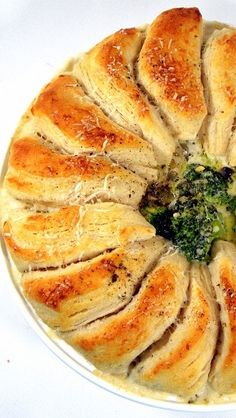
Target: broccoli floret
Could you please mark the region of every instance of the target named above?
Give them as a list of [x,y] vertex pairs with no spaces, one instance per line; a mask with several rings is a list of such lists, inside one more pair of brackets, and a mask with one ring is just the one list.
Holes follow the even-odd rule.
[[177,211],[173,214],[171,226],[172,226],[172,241],[186,256],[188,260],[209,261],[209,255],[212,243],[215,239],[224,238],[225,234],[224,222],[221,216],[214,207],[213,205],[207,205],[202,201],[193,199],[182,203],[177,203],[176,208]]
[[187,200],[179,199],[171,209],[163,206],[163,207],[148,206],[142,209],[141,212],[145,217],[156,229],[156,233],[172,241],[186,256],[189,261],[194,260],[205,261],[209,261],[209,254],[212,243],[215,239],[224,238],[226,233],[222,216],[218,212],[213,205],[206,205],[204,201],[195,199]]
[[187,168],[184,174],[184,178],[177,186],[177,192],[181,197],[182,195],[189,196],[193,196],[206,201],[215,205],[225,205],[229,204],[230,200],[230,196],[228,193],[228,188],[231,181],[232,170],[226,167],[220,171],[213,170],[213,169],[207,166],[202,166],[198,164],[190,164]]
[[148,205],[141,210],[146,219],[155,226],[157,234],[171,240],[186,256],[189,261],[195,260],[207,262],[210,258],[210,252],[212,244],[215,239],[223,239],[231,241],[235,240],[236,197],[232,186],[229,191],[230,186],[234,185],[234,171],[228,167],[224,167],[221,171],[216,171],[210,167],[197,164],[190,164],[185,171],[181,180],[173,184],[170,195],[175,196],[175,200],[169,204],[164,202],[158,202]]
[[171,222],[172,214],[172,210],[164,206],[153,206],[149,205],[151,206],[145,206],[147,207],[141,209],[141,212],[148,221],[155,227],[156,231],[157,234],[162,236],[168,239],[172,239]]

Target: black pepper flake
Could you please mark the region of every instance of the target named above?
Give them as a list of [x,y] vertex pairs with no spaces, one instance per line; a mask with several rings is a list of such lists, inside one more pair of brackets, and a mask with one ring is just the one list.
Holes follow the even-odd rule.
[[115,273],[113,273],[111,279],[112,283],[115,283],[118,279],[119,276]]

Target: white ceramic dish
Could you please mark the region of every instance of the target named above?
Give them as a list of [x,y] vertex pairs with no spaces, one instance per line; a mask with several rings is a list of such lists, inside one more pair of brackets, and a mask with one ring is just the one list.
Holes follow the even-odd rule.
[[[60,27],[55,25],[54,32],[50,29],[49,24],[55,10],[55,2],[49,1],[40,8],[37,0],[30,8],[27,0],[20,0],[17,6],[13,6],[13,2],[7,2],[1,11],[0,26],[0,32],[5,35],[1,37],[5,60],[0,67],[0,81],[2,89],[1,95],[5,97],[4,108],[1,112],[2,120],[0,131],[2,142],[0,155],[3,162],[11,135],[21,114],[44,83],[48,81],[67,58],[89,48],[92,44],[121,27],[136,25],[150,21],[161,11],[171,7],[195,5],[201,9],[204,18],[211,20],[220,20],[236,25],[236,1],[208,1],[206,5],[203,1],[185,2],[175,1],[159,1],[158,6],[152,1],[122,1],[98,2],[99,6],[93,1],[77,1],[69,0],[65,9],[57,10]],[[114,386],[94,374],[94,368],[70,347],[65,343],[50,337],[47,327],[42,324],[26,302],[12,280],[12,288],[22,312],[31,326],[49,348],[65,363],[81,375],[95,384],[115,394],[146,405],[178,411],[206,412],[221,411],[236,409],[236,403],[228,403],[204,405],[177,403],[170,400],[156,400],[136,395]],[[4,276],[4,280],[11,280],[12,276],[10,264],[7,259],[9,274]],[[75,10],[80,18],[81,26],[75,20]],[[32,23],[36,17],[41,23],[40,27]],[[2,241],[3,253],[6,257],[5,247]],[[47,15],[44,21],[45,11],[47,11]],[[60,37],[64,39],[59,44]],[[68,34],[68,25],[71,29]],[[1,255],[1,259],[7,258]],[[89,7],[89,2],[93,7]],[[87,23],[90,18],[89,26]],[[92,32],[91,27],[95,28]]]

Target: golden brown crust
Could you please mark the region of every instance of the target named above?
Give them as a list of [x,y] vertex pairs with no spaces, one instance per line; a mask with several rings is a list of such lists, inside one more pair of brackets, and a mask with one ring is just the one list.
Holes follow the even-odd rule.
[[59,153],[49,148],[34,138],[21,138],[13,143],[10,153],[9,160],[9,167],[5,179],[5,187],[15,196],[20,199],[26,200],[30,200],[62,205],[83,203],[87,201],[96,199],[114,201],[135,206],[139,203],[146,187],[146,182],[139,176],[113,163],[107,158],[100,156],[93,157],[83,156],[71,156]]
[[[128,29],[122,29],[119,31],[106,38],[89,51],[78,62],[78,67],[75,65],[75,74],[83,74],[80,68],[84,67],[84,71],[90,72],[94,77],[93,82],[99,84],[99,87],[104,82],[103,77],[106,77],[106,82],[115,86],[117,90],[120,90],[120,96],[126,92],[128,97],[129,97],[136,107],[138,112],[137,116],[142,117],[149,114],[149,105],[138,88],[133,79],[130,66],[141,45],[143,36],[142,31],[136,28],[130,28]],[[134,125],[133,130],[142,132],[138,125],[138,119]],[[82,75],[81,79],[87,88],[88,87],[85,79]],[[100,69],[101,75],[94,72]],[[101,106],[106,106],[106,103],[101,103]],[[106,92],[104,92],[104,97],[105,99]],[[129,56],[129,55],[131,55],[131,61]],[[132,128],[131,124],[130,129]]]
[[52,150],[33,138],[22,138],[15,142],[12,146],[9,159],[9,165],[15,169],[20,171],[24,171],[35,176],[54,178],[61,177],[65,178],[71,176],[78,175],[85,179],[97,175],[105,174],[111,173],[110,164],[101,158],[89,158],[85,156],[72,156],[60,154]]
[[73,329],[80,325],[117,310],[127,304],[130,300],[135,288],[142,278],[145,273],[149,271],[155,261],[165,249],[165,244],[163,240],[155,237],[142,243],[134,243],[131,245],[119,248],[111,252],[99,256],[90,261],[82,262],[58,269],[49,271],[36,271],[23,274],[23,289],[26,296],[31,302],[42,319],[51,326],[56,326],[63,331]]
[[234,129],[234,120],[236,113],[236,29],[223,29],[222,30],[213,32],[207,43],[203,56],[203,66],[205,86],[207,92],[208,106],[208,116],[204,124],[203,131],[204,147],[208,154],[217,157],[224,157],[232,163],[235,163],[233,156],[235,152],[234,141],[230,146],[230,152],[228,149],[230,138]]
[[[195,328],[187,330],[187,335],[184,341],[183,340],[176,350],[171,353],[167,360],[160,362],[151,369],[146,375],[147,378],[151,380],[156,377],[157,374],[176,365],[180,360],[186,357],[190,349],[196,345],[202,337],[206,329],[210,319],[209,314],[208,305],[205,297],[203,292],[199,290],[196,293],[196,299],[200,302],[200,306],[196,306],[192,313],[193,317],[198,319]],[[180,388],[180,392],[182,392],[184,388]]]
[[52,309],[59,310],[64,300],[69,299],[76,295],[83,295],[91,292],[104,285],[104,281],[107,280],[107,274],[112,277],[115,273],[121,262],[121,257],[123,254],[119,252],[110,254],[106,258],[102,258],[96,263],[93,262],[92,266],[89,266],[81,271],[69,274],[67,274],[67,270],[65,268],[65,273],[56,273],[56,278],[54,274],[56,280],[52,280],[47,277],[48,273],[42,273],[37,275],[37,280],[27,277],[27,281],[24,282],[24,291],[28,298],[33,299],[37,302],[41,303]]
[[[141,116],[150,111],[147,104],[144,100],[141,92],[130,77],[131,75],[130,70],[126,64],[126,60],[128,60],[129,47],[133,48],[133,44],[138,41],[138,48],[141,44],[143,35],[139,29],[135,28],[129,28],[125,29],[122,29],[114,34],[106,38],[87,53],[96,56],[97,63],[106,74],[115,80],[117,87],[123,90],[128,88],[128,93],[130,97],[135,99],[141,106],[139,107],[140,115]],[[123,52],[127,52],[124,57]]]
[[83,260],[91,258],[97,255],[105,250],[114,248],[132,242],[145,240],[151,238],[155,235],[155,230],[142,216],[139,212],[128,206],[108,202],[103,203],[96,203],[92,205],[66,207],[46,213],[34,213],[30,211],[21,212],[21,217],[16,211],[11,215],[3,225],[3,236],[10,252],[17,266],[20,271],[30,269],[43,268],[64,265],[77,260]]
[[138,169],[139,165],[146,167],[147,173],[152,180],[157,179],[158,171],[150,170],[150,168],[155,168],[157,164],[152,148],[149,143],[136,135],[122,128],[108,118],[85,94],[75,77],[64,74],[55,79],[45,87],[33,105],[31,111],[36,118],[39,129],[45,135],[59,146],[62,146],[67,152],[74,153],[88,152],[107,154],[112,158],[127,167],[132,166],[133,170],[139,171]]
[[[103,113],[98,110],[97,106],[92,103],[81,100],[86,96],[75,78],[70,75],[61,75],[47,86],[40,95],[32,107],[32,113],[36,116],[43,116],[45,115],[67,135],[76,143],[82,136],[84,144],[99,151],[103,151],[104,141],[109,140],[105,148],[109,149],[109,145],[119,145],[125,148],[140,145],[140,139],[131,133],[121,129],[110,121]],[[97,113],[99,113],[100,118],[98,120]],[[94,111],[96,108],[96,113]]]
[[215,289],[218,302],[221,308],[220,313],[222,328],[221,342],[211,371],[210,381],[214,389],[221,393],[233,393],[236,389],[236,249],[234,244],[228,242],[220,241],[214,245],[214,258],[210,266],[210,270],[212,275],[212,279]]
[[123,29],[108,37],[101,42],[79,59],[74,68],[74,72],[82,82],[88,92],[101,106],[108,115],[122,126],[142,136],[152,144],[156,153],[156,157],[159,164],[169,163],[172,157],[176,144],[162,120],[160,116],[138,87],[134,78],[134,63],[141,46],[143,37],[143,32],[135,28]]
[[[223,368],[227,369],[232,366],[235,361],[236,357],[236,331],[235,333],[236,327],[236,275],[232,270],[232,265],[225,265],[222,269],[220,275],[220,282],[223,289],[225,293],[224,297],[225,301],[225,306],[229,314],[230,328],[232,333],[232,337],[228,353],[224,361]],[[236,382],[235,387],[236,389]]]
[[155,341],[159,339],[165,330],[174,320],[186,297],[186,289],[188,284],[187,263],[183,256],[176,254],[167,256],[164,256],[158,265],[142,284],[141,288],[138,294],[126,308],[115,315],[100,321],[97,321],[84,329],[78,330],[68,336],[69,342],[82,352],[90,360],[99,368],[103,370],[109,370],[114,373],[121,373],[126,372],[131,361]]
[[180,140],[191,140],[195,138],[199,130],[206,113],[206,109],[201,81],[200,64],[200,55],[202,32],[202,18],[198,8],[178,8],[169,10],[164,12],[156,18],[147,31],[147,36],[145,40],[140,54],[138,67],[139,71],[139,78],[145,87],[160,106],[165,116],[172,126]]
[[213,298],[215,294],[208,290],[210,284],[209,279],[209,274],[206,267],[194,265],[191,270],[191,282],[188,297],[188,303],[179,319],[176,322],[175,330],[171,333],[165,335],[162,341],[151,348],[132,371],[130,377],[139,383],[156,389],[175,393],[186,398],[192,398],[203,389],[207,381],[210,368],[210,364],[214,353],[218,330],[216,312],[216,305]]

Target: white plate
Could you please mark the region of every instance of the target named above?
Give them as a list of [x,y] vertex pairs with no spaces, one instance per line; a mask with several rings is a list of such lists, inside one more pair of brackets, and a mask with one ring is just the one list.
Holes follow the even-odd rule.
[[[159,0],[158,3],[152,0],[113,0],[107,1],[71,0],[54,2],[54,0],[41,1],[19,0],[5,0],[1,4],[0,27],[0,55],[1,59],[0,72],[0,96],[5,99],[1,111],[0,135],[1,139],[0,157],[2,164],[8,147],[11,135],[15,128],[21,115],[39,90],[69,58],[88,48],[107,35],[122,27],[136,26],[150,21],[163,10],[173,7],[197,5],[206,20],[218,20],[236,25],[236,4],[235,0],[182,2]],[[23,313],[32,327],[47,345],[61,360],[87,379],[99,386],[116,394],[147,405],[174,410],[191,411],[218,411],[236,409],[236,404],[197,405],[177,403],[172,401],[161,401],[135,395],[113,386],[92,373],[94,368],[70,347],[66,344],[49,337],[47,329],[38,319],[12,282],[16,297]],[[10,280],[11,274],[6,274],[3,279]]]

